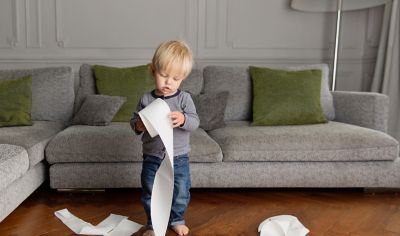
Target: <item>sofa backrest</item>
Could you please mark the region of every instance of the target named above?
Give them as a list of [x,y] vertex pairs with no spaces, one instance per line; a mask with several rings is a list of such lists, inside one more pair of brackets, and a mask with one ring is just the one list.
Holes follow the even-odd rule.
[[85,97],[88,95],[96,94],[95,80],[94,75],[93,66],[88,64],[83,64],[80,66],[79,73],[79,84],[76,97],[75,100],[74,109],[74,113],[76,113],[79,109]]
[[200,94],[203,88],[203,74],[201,70],[199,69],[193,69],[187,78],[184,80],[183,81],[179,89],[189,92],[194,95]]
[[32,75],[32,106],[31,119],[39,121],[68,121],[72,118],[75,95],[74,90],[74,80],[72,74],[72,67],[49,67],[47,68],[24,69],[6,70],[0,70],[0,80],[6,80],[18,78],[29,75]]
[[250,75],[249,76],[248,68],[244,67],[215,66],[206,66],[203,71],[204,81],[204,93],[212,93],[224,91],[229,91],[229,96],[225,112],[225,120],[227,121],[250,120],[251,116],[251,107],[252,91]]
[[[251,120],[252,112],[252,83],[248,69],[248,67],[218,66],[206,66],[203,71],[204,81],[204,93],[213,93],[223,91],[229,91],[229,96],[225,112],[225,121],[230,121]],[[325,64],[314,64],[312,65],[286,66],[270,66],[270,68],[281,69],[292,71],[314,69],[319,69],[322,71],[321,92],[321,106],[325,115],[328,120],[334,120],[335,115],[332,95],[329,89],[329,67]]]
[[[86,64],[82,64],[79,71],[80,80],[79,81],[79,85],[75,102],[74,111],[77,112],[81,105],[84,99],[87,95],[96,94],[96,88],[95,77],[93,69],[93,65]],[[203,75],[199,69],[193,69],[189,76],[182,83],[180,88],[191,93],[195,95],[200,93],[202,89],[203,81]]]

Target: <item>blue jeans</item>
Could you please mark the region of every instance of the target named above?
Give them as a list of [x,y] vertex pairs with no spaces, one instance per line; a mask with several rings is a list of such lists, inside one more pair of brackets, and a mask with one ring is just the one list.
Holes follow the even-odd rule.
[[[171,211],[170,215],[169,224],[171,226],[181,224],[185,224],[184,215],[188,205],[190,199],[191,175],[190,177],[189,158],[187,153],[182,155],[176,156],[174,158],[174,187]],[[147,224],[148,228],[152,228],[151,217],[151,209],[150,211],[151,201],[152,189],[156,172],[161,165],[162,159],[154,156],[143,154],[143,163],[141,176],[142,194],[141,200],[144,206],[145,211],[147,216]]]

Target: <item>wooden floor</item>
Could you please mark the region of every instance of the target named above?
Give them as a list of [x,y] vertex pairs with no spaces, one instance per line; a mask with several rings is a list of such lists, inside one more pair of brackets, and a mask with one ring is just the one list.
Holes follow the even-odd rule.
[[[258,235],[257,230],[258,226],[264,219],[278,215],[287,214],[296,216],[310,231],[310,235],[340,236],[344,235],[361,236],[372,236],[400,235],[400,195],[396,193],[366,193],[359,189],[218,189],[193,189],[191,202],[186,217],[187,223],[191,230],[191,235],[225,235],[229,236],[242,235]],[[124,189],[101,192],[59,192],[41,187],[0,224],[0,235],[24,236],[45,235],[75,235],[53,215],[54,211],[65,208],[80,218],[93,224],[97,224],[111,213],[129,216],[131,220],[144,224],[146,219],[140,202],[140,189]],[[166,235],[175,235],[170,230]]]

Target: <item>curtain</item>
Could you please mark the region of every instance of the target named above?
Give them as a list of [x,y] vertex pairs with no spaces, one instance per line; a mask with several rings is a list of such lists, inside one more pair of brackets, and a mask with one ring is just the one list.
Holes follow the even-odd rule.
[[390,3],[387,3],[385,6],[382,31],[379,46],[374,75],[370,89],[370,91],[382,93],[388,95],[390,100],[388,128],[388,133],[398,140],[400,141],[400,75],[399,71],[400,65],[400,22],[400,7],[399,0],[394,0]]

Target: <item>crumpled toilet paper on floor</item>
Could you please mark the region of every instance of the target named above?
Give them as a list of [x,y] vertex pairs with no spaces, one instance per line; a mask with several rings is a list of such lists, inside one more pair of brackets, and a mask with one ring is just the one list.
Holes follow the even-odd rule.
[[281,215],[277,216],[271,217],[265,220],[260,224],[258,228],[258,232],[260,232],[260,236],[304,236],[308,234],[309,230],[303,226],[297,217],[289,215]]
[[63,210],[56,211],[55,215],[76,234],[93,235],[119,236],[127,236],[131,235],[139,230],[143,226],[127,219],[129,217],[119,215],[111,214],[104,220],[95,226],[91,224],[80,219],[74,215],[70,213],[67,209],[61,209]]
[[[166,155],[157,172],[155,177],[152,191],[151,208],[151,214],[153,229],[156,236],[161,236],[166,234],[171,208],[174,184],[173,155],[173,128],[169,117],[170,109],[167,103],[163,100],[158,98],[138,113],[151,137],[159,135],[166,149]],[[72,215],[67,209],[54,212],[56,216],[73,231],[78,234],[101,235],[116,235],[121,236],[130,235],[139,230],[142,225],[136,230],[137,223],[127,220],[127,217],[112,214],[98,225],[94,226]],[[125,234],[125,230],[131,232],[130,234]]]

